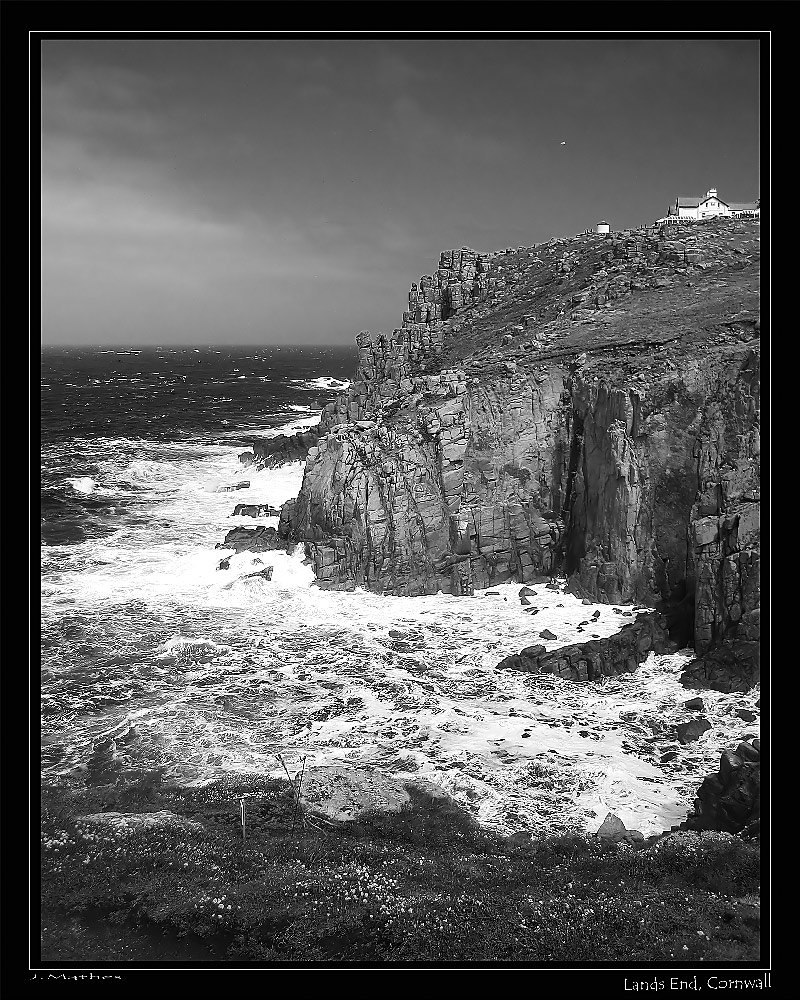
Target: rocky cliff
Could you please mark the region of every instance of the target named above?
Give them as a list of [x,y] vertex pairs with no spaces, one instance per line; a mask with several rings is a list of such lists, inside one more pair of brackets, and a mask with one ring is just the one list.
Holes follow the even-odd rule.
[[719,830],[761,837],[760,795],[761,747],[759,738],[741,741],[735,751],[726,750],[722,754],[718,772],[705,778],[698,791],[692,810],[680,828],[694,830]]
[[758,677],[759,599],[759,396],[760,280],[759,223],[740,219],[665,226],[601,236],[592,234],[484,255],[465,248],[442,253],[437,271],[412,285],[401,327],[386,335],[359,334],[359,368],[347,392],[327,407],[309,452],[300,496],[283,507],[279,530],[284,538],[303,541],[321,585],[411,595],[440,591],[462,594],[503,581],[531,582],[562,573],[576,592],[600,601],[662,603],[673,639],[696,646],[691,683],[746,686]]

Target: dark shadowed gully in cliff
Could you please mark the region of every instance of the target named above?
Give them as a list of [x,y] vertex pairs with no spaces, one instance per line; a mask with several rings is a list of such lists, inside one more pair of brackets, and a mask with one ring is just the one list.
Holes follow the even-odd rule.
[[[565,574],[574,593],[609,603],[638,602],[659,607],[673,642],[693,644],[698,656],[685,675],[691,686],[747,687],[759,677],[759,462],[760,256],[759,223],[738,219],[572,237],[483,255],[465,248],[443,252],[437,269],[412,286],[401,327],[388,335],[359,335],[360,364],[348,391],[326,408],[309,451],[301,494],[283,508],[279,532],[284,537],[304,542],[320,585],[410,595],[443,592],[466,594],[510,579],[525,583]],[[246,459],[264,463],[282,458],[257,451]]]

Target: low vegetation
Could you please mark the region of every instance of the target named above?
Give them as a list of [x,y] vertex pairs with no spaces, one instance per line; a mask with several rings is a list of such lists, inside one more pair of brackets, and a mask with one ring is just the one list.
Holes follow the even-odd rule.
[[[536,840],[503,837],[483,829],[451,803],[414,793],[409,810],[336,827],[304,814],[296,818],[293,834],[294,788],[286,781],[241,779],[190,789],[158,787],[46,788],[42,805],[42,961],[218,961],[240,963],[487,963],[710,962],[752,961],[759,959],[759,846],[728,834],[681,832],[635,846],[607,844],[590,835],[572,834]],[[164,823],[128,830],[80,818],[110,809],[136,814],[166,810],[195,823],[184,828]],[[241,796],[247,796],[247,837],[241,827]]]

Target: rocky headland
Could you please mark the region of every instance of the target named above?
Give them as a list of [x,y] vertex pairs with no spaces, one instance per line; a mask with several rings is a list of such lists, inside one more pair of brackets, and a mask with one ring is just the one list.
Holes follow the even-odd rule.
[[[663,637],[698,654],[685,673],[687,686],[745,690],[759,679],[760,257],[759,222],[718,220],[562,239],[482,255],[466,248],[443,252],[435,271],[412,284],[401,326],[388,334],[359,334],[360,361],[349,389],[324,409],[319,426],[292,437],[257,443],[244,464],[271,465],[306,457],[300,495],[282,508],[278,532],[285,541],[303,542],[320,586],[341,589],[359,587],[390,594],[466,593],[502,582],[533,583],[564,576],[572,593],[606,603],[638,602],[659,609],[659,619],[644,629],[655,649]],[[592,667],[593,658],[578,654],[565,675],[580,679],[628,669],[641,652],[637,642],[607,670]],[[531,658],[519,657],[521,669],[531,669]]]
[[[281,508],[278,526],[233,527],[217,548],[253,553],[251,578],[272,579],[268,553],[302,544],[320,586],[400,595],[469,594],[514,581],[523,610],[536,614],[531,584],[544,584],[589,603],[623,604],[618,632],[556,647],[532,644],[497,663],[498,669],[558,675],[581,683],[632,672],[649,654],[690,646],[696,654],[682,676],[686,686],[741,692],[759,681],[759,334],[759,225],[753,221],[718,221],[571,238],[483,255],[465,248],[442,253],[437,270],[412,286],[401,326],[389,335],[359,335],[360,361],[353,381],[309,431],[256,442],[241,462],[256,468],[306,461],[301,493]],[[536,821],[508,835],[484,827],[441,786],[361,764],[300,765],[294,775],[233,774],[203,787],[163,782],[163,768],[136,772],[116,752],[130,734],[97,742],[79,784],[42,789],[42,957],[44,961],[236,962],[451,962],[752,963],[760,959],[760,741],[750,733],[721,755],[718,772],[705,778],[681,828],[647,837],[610,812],[595,833],[547,833]],[[667,765],[712,727],[704,713],[667,727],[636,707],[624,717],[640,724],[648,755]],[[270,504],[236,504],[236,517],[275,517]],[[747,704],[729,708],[748,726],[758,718]],[[711,712],[694,696],[682,706],[690,713]],[[543,627],[538,636],[551,644],[559,637]],[[224,578],[232,556],[217,563]]]

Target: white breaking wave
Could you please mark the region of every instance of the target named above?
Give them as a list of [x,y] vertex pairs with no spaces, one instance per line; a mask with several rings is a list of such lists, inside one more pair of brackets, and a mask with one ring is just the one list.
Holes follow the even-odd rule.
[[67,482],[76,492],[84,494],[91,494],[95,489],[97,484],[95,482],[91,477],[77,477],[79,478],[68,479]]
[[207,492],[214,493],[220,493],[237,492],[250,488],[244,485],[244,481],[235,480],[229,481],[215,479],[207,481],[204,485],[203,489]]
[[350,384],[350,380],[344,380],[331,377],[320,377],[310,380],[294,379],[290,381],[303,390],[313,391],[326,390],[331,390],[339,392],[346,390]]
[[275,437],[281,435],[290,435],[300,431],[306,430],[315,426],[319,423],[320,415],[320,410],[314,410],[312,415],[296,419],[288,423],[264,432],[261,436],[266,437]]
[[119,473],[118,478],[123,481],[127,481],[136,484],[145,484],[155,486],[162,484],[167,481],[174,485],[175,469],[172,463],[146,459],[138,459],[133,461]]
[[181,636],[174,636],[163,645],[160,657],[174,657],[180,662],[189,662],[204,656],[214,656],[231,651],[230,647],[216,643],[212,640],[189,638]]

